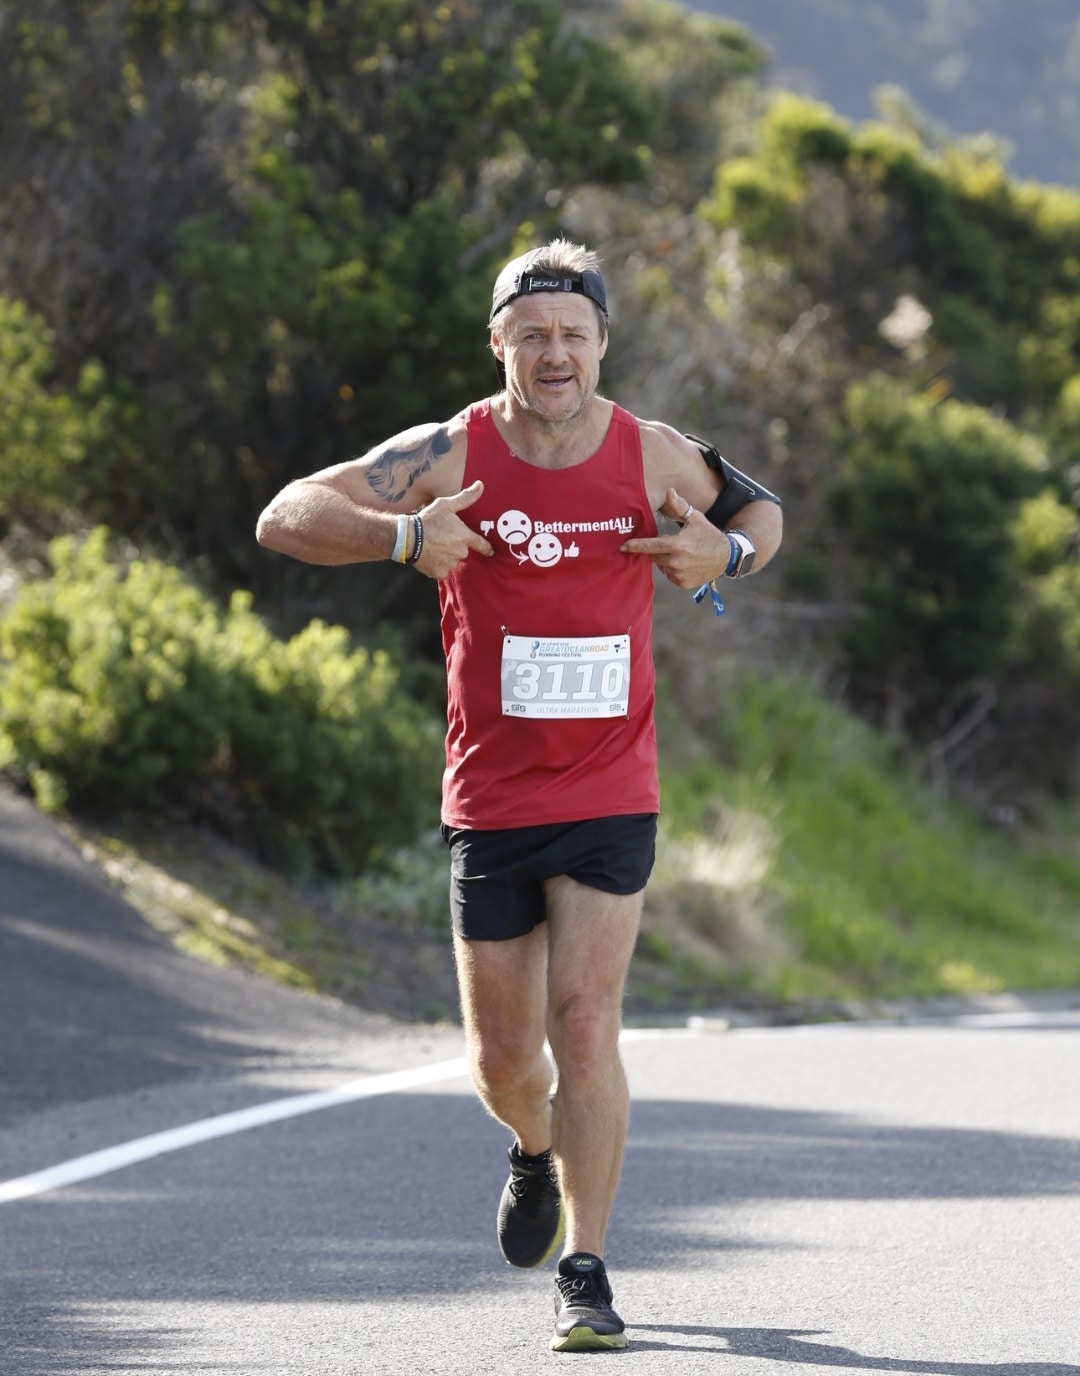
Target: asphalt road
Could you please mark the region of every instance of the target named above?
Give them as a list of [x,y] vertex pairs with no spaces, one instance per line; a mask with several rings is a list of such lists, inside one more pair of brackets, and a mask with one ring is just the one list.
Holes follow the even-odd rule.
[[550,1353],[551,1271],[514,1272],[501,1263],[494,1240],[494,1212],[504,1173],[505,1132],[481,1112],[463,1075],[458,1030],[411,1028],[188,960],[147,929],[30,807],[0,791],[0,1374],[201,1372],[237,1376],[530,1373],[601,1362],[645,1373],[775,1376],[791,1371],[1037,1376],[1080,1373],[1080,1000],[1016,1001],[1013,1013],[878,1025],[777,1029],[635,1031],[624,1046],[635,1102],[624,1176],[609,1242],[609,1268],[633,1344],[627,1352],[588,1357]]

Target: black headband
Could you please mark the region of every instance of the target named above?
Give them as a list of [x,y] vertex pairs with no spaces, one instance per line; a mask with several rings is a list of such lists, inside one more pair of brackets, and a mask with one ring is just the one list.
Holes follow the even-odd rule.
[[587,268],[579,278],[540,272],[526,266],[516,272],[507,273],[505,269],[496,281],[489,321],[489,326],[500,311],[512,301],[520,296],[537,292],[568,292],[585,296],[597,304],[606,322],[608,317],[604,282],[599,272]]

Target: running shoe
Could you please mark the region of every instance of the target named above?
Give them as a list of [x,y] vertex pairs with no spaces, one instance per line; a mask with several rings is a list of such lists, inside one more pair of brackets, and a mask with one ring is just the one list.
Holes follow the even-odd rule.
[[565,1225],[555,1166],[551,1150],[535,1156],[524,1154],[515,1142],[509,1150],[510,1175],[500,1198],[497,1229],[500,1248],[508,1264],[522,1268],[536,1268],[551,1258],[562,1241]]
[[626,1348],[629,1344],[624,1324],[612,1306],[613,1296],[603,1261],[593,1254],[581,1252],[568,1255],[560,1261],[555,1282],[556,1290],[555,1301],[556,1323],[550,1346],[552,1350],[577,1352]]

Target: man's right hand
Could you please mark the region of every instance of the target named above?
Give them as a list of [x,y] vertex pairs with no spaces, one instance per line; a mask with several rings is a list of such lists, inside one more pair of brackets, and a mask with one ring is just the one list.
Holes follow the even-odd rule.
[[477,481],[453,496],[437,498],[419,511],[424,531],[422,552],[414,567],[429,577],[440,580],[448,576],[473,552],[489,557],[494,554],[494,549],[484,537],[467,526],[458,514],[473,504],[483,493],[483,482]]

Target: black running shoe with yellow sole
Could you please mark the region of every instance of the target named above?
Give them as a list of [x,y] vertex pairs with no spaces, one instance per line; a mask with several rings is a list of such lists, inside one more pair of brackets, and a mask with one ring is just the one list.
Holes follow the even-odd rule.
[[510,1175],[500,1199],[497,1228],[500,1248],[507,1262],[515,1267],[530,1268],[539,1266],[551,1258],[561,1243],[565,1228],[563,1210],[554,1161],[550,1150],[534,1157],[523,1153],[515,1142],[509,1151]]
[[550,1345],[553,1351],[574,1352],[598,1351],[626,1348],[629,1344],[624,1324],[612,1306],[613,1296],[603,1261],[593,1254],[580,1252],[566,1256],[560,1261],[555,1283],[556,1287],[555,1303],[556,1323]]

